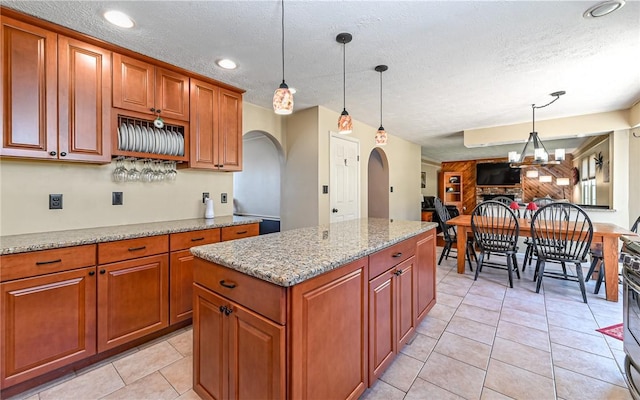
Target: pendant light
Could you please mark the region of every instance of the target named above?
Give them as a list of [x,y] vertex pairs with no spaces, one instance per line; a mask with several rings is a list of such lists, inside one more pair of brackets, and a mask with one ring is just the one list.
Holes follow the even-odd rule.
[[376,133],[375,138],[375,142],[376,146],[385,146],[387,143],[387,134],[383,127],[382,122],[382,103],[383,99],[382,90],[382,73],[388,69],[388,65],[379,65],[375,67],[375,71],[380,72],[380,125]]
[[291,114],[293,110],[293,95],[289,89],[288,85],[285,82],[285,58],[284,47],[285,43],[284,22],[284,0],[282,0],[282,20],[281,18],[282,26],[282,75],[283,77],[282,82],[279,87],[275,92],[273,98],[273,109],[276,114],[285,115]]
[[352,35],[348,33],[341,33],[336,36],[336,41],[343,44],[343,110],[340,117],[338,121],[338,132],[341,134],[348,134],[352,133],[352,120],[349,114],[346,109],[346,43],[352,42]]

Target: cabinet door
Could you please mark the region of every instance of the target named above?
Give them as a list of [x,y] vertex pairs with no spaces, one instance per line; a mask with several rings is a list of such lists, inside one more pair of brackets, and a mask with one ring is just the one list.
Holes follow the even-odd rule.
[[57,35],[52,32],[5,17],[0,17],[2,26],[0,39],[2,71],[0,113],[2,117],[2,145],[0,149],[0,155],[35,158],[57,158],[57,111]]
[[64,36],[60,36],[58,40],[59,74],[59,159],[85,161],[110,162],[111,158],[110,149],[110,134],[111,86],[111,52]]
[[219,400],[228,398],[228,369],[224,366],[228,365],[228,337],[226,330],[225,315],[222,311],[222,307],[229,304],[227,300],[196,284],[194,288],[193,313],[193,330],[194,342],[193,355],[194,359],[193,376],[193,389],[202,399],[215,399]]
[[436,304],[436,241],[435,230],[432,230],[427,233],[422,235],[418,238],[416,252],[416,274],[417,278],[416,313],[416,323],[422,320],[430,309]]
[[138,60],[115,53],[113,53],[113,107],[144,113],[149,114],[153,114],[150,108],[154,108],[154,66]]
[[288,328],[290,340],[288,344],[290,365],[290,392],[287,396],[292,399],[357,399],[364,391],[368,385],[367,353],[368,345],[368,258],[366,257],[291,287],[290,323]]
[[219,158],[218,162],[220,169],[227,171],[242,171],[242,95],[225,89],[220,89],[219,132]]
[[402,347],[411,337],[415,331],[416,322],[415,315],[416,304],[414,295],[415,296],[417,288],[417,281],[415,271],[415,257],[412,257],[396,266],[397,274],[395,279],[397,280],[397,326],[398,332],[397,336],[398,340],[397,350],[399,351]]
[[96,288],[95,267],[81,269],[51,274],[39,277],[16,280],[0,284],[1,306],[1,329],[0,364],[1,377],[0,387],[5,388],[90,356],[96,353]]
[[231,312],[225,322],[228,326],[229,345],[228,350],[229,389],[228,399],[285,399],[286,385],[285,327],[275,323],[234,303],[230,304]]
[[169,321],[168,304],[168,256],[164,254],[99,266],[98,285],[98,351],[104,351],[166,327]]
[[397,282],[394,275],[396,268],[392,268],[369,281],[369,382],[375,382],[392,362],[397,351],[396,311],[397,313],[396,300]]
[[188,77],[172,71],[156,67],[155,72],[155,96],[154,107],[160,111],[160,115],[165,118],[176,119],[185,121],[189,121],[189,79]]
[[190,150],[189,167],[194,168],[215,169],[219,169],[218,145],[219,141],[218,130],[218,99],[219,87],[193,79],[190,80],[190,122],[189,126],[190,130]]
[[189,250],[182,250],[184,251],[172,252],[170,256],[170,296],[169,313],[170,311],[169,323],[174,324],[180,321],[186,320],[192,317],[193,289],[193,263],[194,257]]

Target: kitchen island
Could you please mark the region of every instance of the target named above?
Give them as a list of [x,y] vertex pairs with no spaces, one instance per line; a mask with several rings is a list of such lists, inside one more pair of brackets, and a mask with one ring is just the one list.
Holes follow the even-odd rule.
[[435,223],[378,219],[361,219],[288,231],[230,242],[193,247],[194,263],[194,389],[202,398],[219,399],[227,398],[328,399],[357,398],[378,379],[401,349],[414,335],[416,326],[435,304]]

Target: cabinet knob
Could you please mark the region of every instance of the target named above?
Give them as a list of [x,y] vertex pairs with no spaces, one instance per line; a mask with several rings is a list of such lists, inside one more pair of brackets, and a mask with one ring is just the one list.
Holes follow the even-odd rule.
[[101,270],[100,271],[101,276],[102,275],[106,273],[106,271],[107,270],[103,269]]
[[89,274],[89,276],[94,276],[95,275],[95,271],[90,271]]
[[61,151],[60,156],[64,157],[68,154],[66,152],[62,152]]
[[150,111],[155,113],[156,109],[155,111],[155,108],[151,107],[153,108],[150,108]]
[[57,152],[55,151],[51,151],[48,153],[52,156],[56,156],[57,154]]

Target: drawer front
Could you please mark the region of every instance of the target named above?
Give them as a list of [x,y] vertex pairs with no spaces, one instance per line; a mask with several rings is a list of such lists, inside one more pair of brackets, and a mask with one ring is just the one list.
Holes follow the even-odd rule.
[[248,237],[255,236],[259,235],[259,223],[254,224],[236,225],[235,226],[223,227],[221,231],[221,237],[222,241],[226,241]]
[[370,267],[369,272],[369,279],[374,278],[387,270],[393,266],[407,259],[415,254],[416,242],[415,238],[410,238],[372,254],[369,257],[369,263]]
[[170,252],[187,249],[194,246],[198,246],[208,244],[215,243],[220,241],[220,231],[219,227],[214,229],[202,230],[178,233],[170,234]]
[[103,264],[137,258],[163,253],[167,253],[169,248],[169,239],[168,235],[154,236],[98,244],[98,264]]
[[282,325],[286,323],[286,288],[250,276],[223,266],[200,259],[196,257],[194,261],[194,282],[199,284],[216,293],[258,313]]
[[4,255],[0,257],[0,281],[5,281],[30,277],[96,265],[96,245],[77,246],[9,255]]

